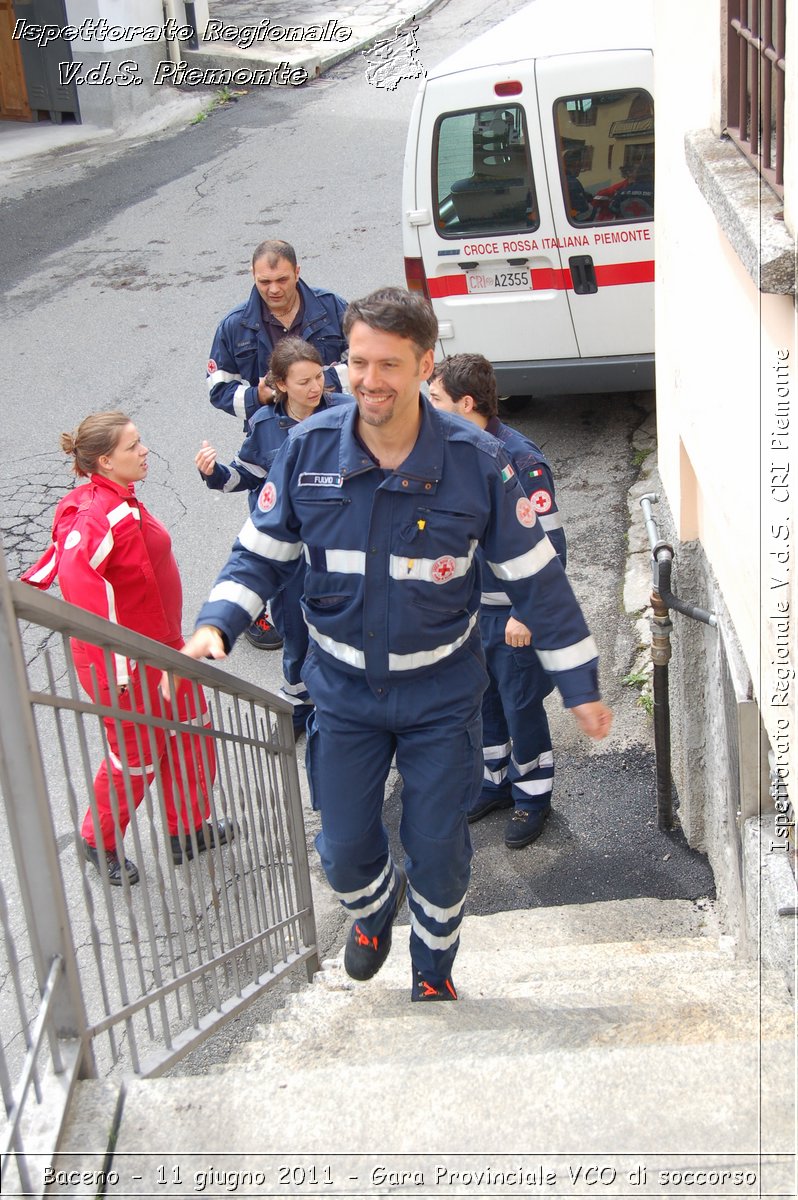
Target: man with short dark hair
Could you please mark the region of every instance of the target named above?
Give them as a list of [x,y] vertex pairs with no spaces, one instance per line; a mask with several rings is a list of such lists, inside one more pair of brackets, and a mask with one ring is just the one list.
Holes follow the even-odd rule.
[[[262,406],[273,403],[274,393],[266,378],[271,354],[277,342],[286,336],[295,335],[312,344],[320,352],[325,369],[325,384],[337,393],[345,389],[346,374],[343,366],[340,377],[331,364],[340,364],[346,355],[346,338],[341,324],[347,302],[330,290],[309,287],[301,278],[294,247],[278,238],[260,242],[253,252],[251,266],[254,284],[248,300],[227,314],[217,328],[207,366],[207,382],[211,403],[217,408],[243,418],[245,431],[249,433],[249,420]],[[264,611],[252,623],[246,634],[247,640],[258,649],[270,650],[282,648],[283,638]]]
[[[495,809],[514,808],[505,830],[505,844],[512,849],[528,846],[539,837],[550,814],[554,771],[552,744],[544,701],[555,687],[535,651],[533,632],[518,616],[506,591],[480,548],[477,552],[482,570],[480,626],[489,679],[482,703],[484,773],[481,792],[468,812],[468,823],[476,822]],[[566,540],[556,503],[551,468],[537,444],[499,420],[496,381],[491,363],[479,354],[457,354],[437,365],[429,382],[430,399],[437,409],[461,416],[500,441],[525,492],[564,567],[566,563]]]
[[[327,369],[344,360],[346,351],[346,338],[342,328],[342,319],[347,302],[328,289],[310,287],[302,280],[294,248],[284,240],[270,239],[259,244],[253,253],[251,266],[254,284],[248,300],[235,308],[223,318],[216,331],[207,368],[207,379],[210,401],[217,408],[242,418],[248,430],[248,419],[263,405],[273,402],[273,392],[266,382],[268,363],[275,344],[284,336],[296,335],[316,346]],[[325,371],[326,383],[337,392],[342,390],[342,381],[333,369]]]
[[[436,410],[419,392],[433,368],[438,323],[428,302],[399,288],[385,288],[349,305],[343,325],[349,340],[349,379],[357,404],[334,408],[303,421],[277,454],[253,514],[244,526],[184,649],[194,658],[223,658],[263,603],[281,586],[301,554],[307,560],[303,606],[311,642],[302,675],[316,706],[308,732],[308,776],[323,828],[316,842],[328,880],[353,920],[343,957],[346,971],[358,981],[373,977],[390,951],[392,925],[408,887],[413,1001],[456,1000],[452,975],[470,872],[471,846],[466,815],[480,789],[482,770],[480,705],[487,679],[478,627],[480,590],[475,551],[479,544],[515,602],[521,617],[535,628],[537,649],[583,731],[596,739],[607,735],[613,716],[599,699],[596,650],[568,580],[499,442],[461,420]],[[382,817],[384,786],[394,755],[403,783],[401,827],[406,871],[392,861]]]

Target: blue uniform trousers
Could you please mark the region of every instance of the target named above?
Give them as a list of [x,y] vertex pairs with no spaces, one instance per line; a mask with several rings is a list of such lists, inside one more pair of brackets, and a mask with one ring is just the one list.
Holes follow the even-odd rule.
[[269,606],[273,625],[284,639],[282,665],[284,680],[279,693],[293,705],[292,717],[295,730],[302,731],[313,707],[306,687],[301,676],[301,671],[308,649],[308,632],[301,606],[304,583],[304,563],[301,563],[289,582],[270,602]]
[[505,629],[510,609],[485,606],[480,610],[480,626],[490,682],[482,703],[484,772],[481,797],[512,798],[515,807],[532,812],[544,810],[550,806],[554,775],[554,763],[548,722],[543,702],[553,689],[553,683],[541,665],[533,646],[512,648],[505,643]]
[[413,964],[429,980],[442,981],[449,975],[458,947],[472,852],[466,814],[480,789],[482,770],[480,706],[487,680],[479,642],[474,638],[453,661],[444,660],[432,673],[405,679],[393,677],[383,696],[377,699],[363,676],[346,674],[312,648],[302,671],[316,706],[308,725],[308,774],[314,808],[320,811],[322,830],[315,841],[328,879],[343,906],[368,936],[380,936],[394,913],[397,878],[382,817],[385,783],[394,755],[403,783],[400,835],[405,854],[411,922],[410,949]]

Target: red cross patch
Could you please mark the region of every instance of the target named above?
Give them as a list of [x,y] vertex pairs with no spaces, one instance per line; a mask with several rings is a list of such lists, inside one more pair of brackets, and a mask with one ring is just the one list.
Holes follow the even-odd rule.
[[258,506],[264,513],[269,511],[275,506],[277,499],[277,493],[274,483],[267,481],[264,485],[260,493],[258,500]]
[[433,581],[438,584],[443,583],[451,579],[454,574],[456,567],[454,557],[446,555],[434,561],[431,571]]
[[207,374],[213,374],[218,370],[216,361],[211,358],[208,362],[207,367]]
[[529,499],[523,497],[518,499],[516,506],[516,513],[519,523],[528,528],[532,527],[536,522],[536,517],[534,505]]
[[534,492],[530,498],[531,502],[534,506],[536,513],[541,514],[547,513],[552,507],[552,499],[550,493],[543,488]]

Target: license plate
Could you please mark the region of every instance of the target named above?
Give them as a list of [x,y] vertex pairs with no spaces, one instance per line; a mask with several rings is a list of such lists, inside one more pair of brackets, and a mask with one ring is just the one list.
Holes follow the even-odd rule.
[[478,293],[490,293],[510,291],[530,290],[532,288],[530,270],[484,270],[480,271],[469,271],[466,276],[469,294]]

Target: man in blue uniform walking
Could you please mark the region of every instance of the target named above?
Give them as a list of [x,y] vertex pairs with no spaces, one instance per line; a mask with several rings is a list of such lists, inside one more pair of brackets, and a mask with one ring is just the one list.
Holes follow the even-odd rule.
[[[484,774],[481,793],[467,814],[471,824],[498,808],[514,808],[505,830],[505,845],[516,850],[538,839],[550,814],[554,771],[554,755],[544,701],[555,686],[536,653],[532,631],[516,615],[501,580],[495,576],[481,549],[478,553],[482,572],[480,626],[489,679],[482,703]],[[500,440],[520,483],[562,563],[566,566],[566,539],[556,502],[551,469],[540,448],[524,435],[499,421],[496,379],[491,363],[480,354],[457,354],[436,366],[429,384],[430,399],[437,409],[453,412]]]
[[207,383],[210,402],[218,409],[240,417],[248,431],[248,422],[260,406],[273,403],[274,393],[266,378],[270,357],[276,343],[284,336],[298,336],[318,349],[326,368],[326,383],[336,392],[342,391],[341,380],[332,366],[345,358],[346,340],[341,323],[347,302],[329,289],[311,287],[301,278],[295,250],[289,243],[275,238],[259,243],[252,254],[253,287],[248,299],[229,312],[221,321],[215,334],[207,367]]
[[[250,419],[264,406],[273,404],[275,394],[267,379],[268,365],[275,345],[287,336],[296,336],[311,344],[321,355],[327,385],[336,393],[342,392],[346,374],[342,366],[341,377],[332,364],[340,364],[346,353],[346,338],[341,324],[347,301],[328,289],[311,287],[302,279],[294,246],[282,240],[270,239],[260,243],[254,250],[251,264],[253,284],[249,298],[226,315],[216,330],[207,367],[207,383],[210,401],[216,408],[241,418],[248,433]],[[258,649],[280,649],[283,639],[264,611],[256,617],[246,632],[247,640]]]
[[[524,622],[535,630],[537,652],[585,734],[606,737],[613,717],[599,698],[596,648],[561,565],[498,440],[429,404],[418,390],[433,368],[438,323],[428,302],[399,288],[385,288],[349,305],[343,325],[349,340],[349,379],[357,405],[329,410],[302,423],[276,457],[253,514],[245,524],[184,649],[195,658],[222,658],[304,553],[307,564],[303,605],[311,642],[303,676],[316,705],[308,740],[308,768],[313,800],[323,823],[317,845],[328,880],[353,920],[343,958],[350,977],[363,980],[377,974],[390,949],[392,924],[408,887],[413,1001],[455,1000],[452,976],[470,873],[471,846],[467,818],[482,782],[481,699],[487,680],[478,626],[481,585],[474,552],[479,545]],[[393,862],[382,818],[384,786],[394,754],[404,784],[400,830],[407,872]]]

